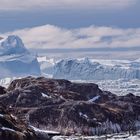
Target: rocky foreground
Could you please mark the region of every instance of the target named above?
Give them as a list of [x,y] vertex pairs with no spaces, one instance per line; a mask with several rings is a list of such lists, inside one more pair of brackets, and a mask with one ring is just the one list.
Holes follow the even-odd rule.
[[[37,78],[31,77],[26,77],[26,78],[14,80],[7,89],[0,87],[0,102],[1,106],[0,111],[0,139],[8,140],[12,139],[16,139],[16,137],[21,137],[22,140],[50,139],[52,136],[61,134],[62,135],[99,135],[126,132],[134,133],[138,130],[140,130],[140,97],[129,94],[125,96],[118,96],[107,91],[103,91],[99,89],[98,85],[91,83],[73,83],[69,81],[65,80],[61,80],[49,79],[42,77]],[[45,131],[50,130],[52,131]]]

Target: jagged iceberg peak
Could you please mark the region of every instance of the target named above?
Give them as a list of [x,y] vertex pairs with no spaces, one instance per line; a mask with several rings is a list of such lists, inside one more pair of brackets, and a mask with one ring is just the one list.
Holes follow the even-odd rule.
[[[38,62],[36,56],[28,52],[28,51],[25,47],[22,41],[19,37],[14,35],[10,35],[5,39],[0,40],[0,69],[1,73],[0,74],[0,78],[11,77],[21,77],[30,75],[39,76],[40,74],[40,67]],[[17,67],[18,65],[18,69]]]
[[11,35],[9,36],[5,39],[5,40],[1,42],[0,46],[1,50],[1,55],[5,55],[18,54],[28,53],[28,51],[25,47],[21,39],[19,39],[21,38],[15,35]]

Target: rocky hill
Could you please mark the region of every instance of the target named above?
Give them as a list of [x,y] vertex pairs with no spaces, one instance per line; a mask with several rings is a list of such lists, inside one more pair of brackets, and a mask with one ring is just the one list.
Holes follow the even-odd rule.
[[63,135],[79,134],[86,135],[97,135],[117,133],[124,132],[128,131],[133,133],[140,129],[140,97],[129,94],[125,96],[118,96],[114,94],[107,91],[103,91],[99,89],[98,85],[91,83],[73,83],[69,81],[65,80],[49,79],[42,77],[35,78],[33,77],[26,77],[26,78],[14,80],[7,89],[1,88],[0,103],[5,105],[8,108],[10,108],[10,112],[15,116],[16,116],[27,124],[32,128],[38,128],[42,130],[49,130],[59,132]]

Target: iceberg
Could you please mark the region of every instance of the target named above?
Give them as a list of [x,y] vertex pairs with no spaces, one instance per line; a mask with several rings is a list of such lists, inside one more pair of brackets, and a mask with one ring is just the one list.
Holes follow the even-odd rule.
[[65,79],[74,80],[108,80],[127,79],[127,80],[134,79],[140,79],[140,62],[136,62],[134,61],[123,64],[120,63],[116,61],[116,66],[113,61],[113,64],[100,63],[100,61],[97,62],[97,61],[91,59],[85,58],[83,59],[62,59],[62,60],[55,64],[54,69],[53,78]]
[[0,74],[0,78],[11,77],[20,77],[30,75],[40,75],[40,67],[38,62],[36,56],[32,55],[25,47],[22,41],[18,36],[12,35],[10,36],[7,37],[9,38],[3,39],[1,40],[0,45],[0,69],[1,73]]

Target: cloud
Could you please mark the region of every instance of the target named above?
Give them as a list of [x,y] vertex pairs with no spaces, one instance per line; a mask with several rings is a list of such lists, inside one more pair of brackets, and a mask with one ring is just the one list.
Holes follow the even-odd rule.
[[56,26],[50,25],[45,25],[43,26],[28,28],[24,29],[15,31],[13,32],[5,33],[4,36],[6,35],[12,34],[20,36],[27,47],[33,49],[59,49],[61,48],[65,49],[69,48],[70,49],[91,48],[127,48],[140,47],[140,28],[132,29],[134,28],[124,29],[112,27],[106,27],[102,26],[102,27],[95,26],[91,26],[83,28],[71,29],[61,28]]
[[109,8],[123,8],[131,6],[134,4],[135,4],[139,1],[137,0],[82,0],[82,3],[81,0],[25,0],[21,2],[20,0],[1,0],[0,3],[0,10],[23,10],[35,8],[38,9],[43,9],[41,8],[48,9],[53,9],[51,8],[59,9],[63,9],[67,8],[71,9],[76,8],[86,8],[86,9],[90,8],[94,9]]

